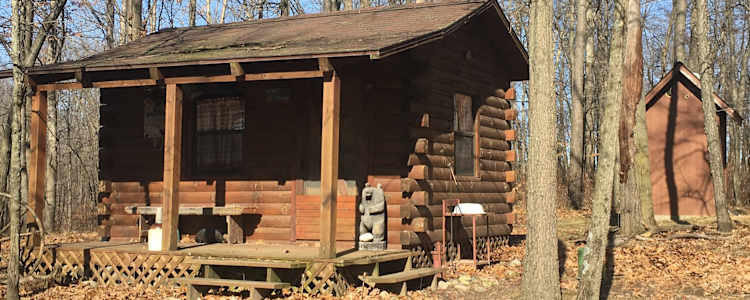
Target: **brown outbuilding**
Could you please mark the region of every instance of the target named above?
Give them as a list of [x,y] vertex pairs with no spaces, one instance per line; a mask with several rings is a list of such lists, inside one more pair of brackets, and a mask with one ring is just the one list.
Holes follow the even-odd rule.
[[[698,216],[713,215],[715,211],[713,187],[709,166],[707,140],[704,127],[704,116],[701,103],[700,78],[678,61],[671,71],[667,73],[645,97],[647,112],[648,143],[651,169],[652,193],[655,215],[668,215],[675,219],[684,216],[696,215]],[[719,124],[722,153],[726,154],[726,130],[728,118],[735,122],[741,122],[741,116],[722,99],[715,94],[713,100],[717,107],[716,120]]]

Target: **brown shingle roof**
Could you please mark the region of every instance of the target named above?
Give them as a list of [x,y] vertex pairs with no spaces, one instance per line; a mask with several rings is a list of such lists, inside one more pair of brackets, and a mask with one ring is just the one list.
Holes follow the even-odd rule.
[[219,63],[230,60],[241,61],[275,60],[320,57],[351,56],[369,55],[373,60],[437,39],[461,26],[465,20],[488,10],[496,9],[499,19],[507,29],[504,35],[509,36],[519,58],[527,60],[527,55],[516,35],[512,32],[506,19],[495,0],[476,2],[451,2],[410,5],[398,7],[368,9],[252,21],[246,22],[162,30],[130,43],[80,60],[53,65],[33,68],[31,74],[64,72],[84,68],[88,71],[196,64]]

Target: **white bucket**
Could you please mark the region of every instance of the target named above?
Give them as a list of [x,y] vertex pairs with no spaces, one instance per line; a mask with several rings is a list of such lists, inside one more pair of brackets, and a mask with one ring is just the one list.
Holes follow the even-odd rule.
[[148,250],[151,251],[162,251],[161,247],[162,237],[162,229],[160,225],[153,225],[148,231]]

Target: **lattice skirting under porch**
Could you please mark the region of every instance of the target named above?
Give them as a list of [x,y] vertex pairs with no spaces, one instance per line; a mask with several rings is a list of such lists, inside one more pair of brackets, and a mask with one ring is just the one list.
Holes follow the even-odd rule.
[[73,249],[61,249],[53,247],[47,247],[38,261],[39,254],[38,247],[34,251],[24,250],[22,260],[26,273],[38,277],[43,277],[62,282],[76,281],[85,278],[103,285],[140,285],[157,286],[171,283],[169,279],[185,277],[191,278],[196,276],[200,270],[200,264],[185,263],[186,256],[157,253],[137,253]]
[[[487,260],[487,245],[490,245],[492,249],[496,249],[502,246],[508,245],[508,236],[494,236],[490,237],[483,237],[477,238],[477,254],[479,260]],[[415,254],[412,261],[413,267],[418,268],[431,267],[433,264],[432,249],[426,249],[421,244],[410,248]],[[458,247],[457,243],[449,242],[447,243],[446,252],[448,261],[455,260],[458,256],[459,247]],[[463,254],[463,258],[471,258],[471,241],[461,243],[461,251]],[[492,259],[496,259],[496,257],[492,257]]]
[[170,279],[186,277],[191,278],[196,276],[200,270],[200,265],[196,264],[190,264],[185,262],[186,256],[178,256],[166,254],[150,253],[135,253],[108,251],[96,251],[91,253],[91,257],[89,265],[92,274],[90,279],[104,285],[143,285],[154,286],[170,284]]

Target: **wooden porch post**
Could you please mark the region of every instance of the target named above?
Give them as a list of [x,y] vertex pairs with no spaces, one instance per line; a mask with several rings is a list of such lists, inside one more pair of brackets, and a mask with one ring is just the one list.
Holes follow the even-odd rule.
[[339,132],[340,110],[340,89],[341,83],[339,78],[335,71],[329,70],[324,77],[323,84],[322,123],[321,146],[321,202],[320,225],[320,243],[319,256],[322,258],[334,258],[336,255],[336,221],[337,191],[339,156]]
[[166,91],[165,120],[164,166],[163,185],[163,208],[162,215],[163,221],[162,250],[177,250],[178,234],[179,202],[179,191],[181,159],[182,125],[182,99],[183,95],[180,87],[175,84],[168,84]]
[[[43,214],[44,208],[46,161],[47,123],[47,92],[43,91],[37,90],[32,99],[31,125],[30,138],[30,154],[28,161],[29,195],[28,193],[29,205],[38,218],[41,223],[44,218]],[[33,215],[27,213],[26,218],[26,222],[30,224],[36,222]],[[39,243],[38,237],[34,238],[34,245]],[[40,227],[43,224],[35,224]]]

